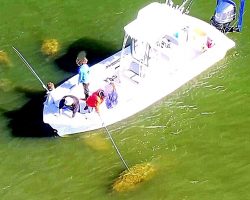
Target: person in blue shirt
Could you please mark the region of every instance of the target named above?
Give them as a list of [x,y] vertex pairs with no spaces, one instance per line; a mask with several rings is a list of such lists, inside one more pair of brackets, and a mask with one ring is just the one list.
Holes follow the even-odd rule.
[[85,99],[87,99],[89,95],[89,80],[90,68],[87,63],[88,63],[88,61],[86,57],[86,53],[85,51],[81,51],[78,55],[76,61],[76,63],[79,67],[78,74],[79,72],[79,78],[78,83],[83,85],[85,97]]

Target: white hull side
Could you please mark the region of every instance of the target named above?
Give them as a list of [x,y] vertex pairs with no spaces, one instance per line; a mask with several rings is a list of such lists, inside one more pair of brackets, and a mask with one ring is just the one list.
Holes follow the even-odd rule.
[[[213,27],[202,21],[188,16],[188,20],[197,23],[197,26],[204,30],[210,35],[212,35],[215,42],[214,46],[203,53],[199,53],[191,59],[182,59],[182,56],[187,53],[185,49],[177,62],[161,63],[154,63],[152,67],[146,72],[146,76],[138,84],[127,76],[125,71],[121,70],[119,74],[120,81],[115,81],[118,94],[118,103],[113,109],[107,109],[104,102],[100,107],[102,119],[106,125],[110,125],[127,118],[141,111],[174,91],[204,71],[217,62],[224,58],[228,50],[234,47],[235,43]],[[58,113],[58,104],[60,99],[65,95],[72,94],[80,98],[84,98],[82,85],[78,85],[78,74],[65,82],[54,90],[51,94],[55,97],[54,102],[48,101],[44,103],[43,120],[53,128],[57,130],[59,136],[62,136],[76,133],[80,133],[97,129],[102,128],[102,123],[98,115],[94,112],[86,114],[77,113],[75,117],[71,118],[71,111],[65,111],[60,116]],[[91,67],[90,88],[91,92],[104,87],[106,83],[105,83],[104,79],[117,75],[118,71],[115,67],[119,66],[119,62],[116,62],[120,57],[121,52],[118,53]],[[130,62],[130,57],[129,48],[127,48],[125,54],[125,62]],[[110,66],[114,61],[116,63]]]

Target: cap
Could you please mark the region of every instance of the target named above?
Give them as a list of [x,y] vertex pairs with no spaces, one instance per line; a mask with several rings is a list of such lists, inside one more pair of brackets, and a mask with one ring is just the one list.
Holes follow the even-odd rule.
[[84,51],[82,51],[78,53],[77,58],[77,59],[82,60],[85,58],[86,58],[86,52]]
[[72,98],[70,97],[66,97],[65,99],[65,103],[63,103],[67,106],[71,106],[74,102]]

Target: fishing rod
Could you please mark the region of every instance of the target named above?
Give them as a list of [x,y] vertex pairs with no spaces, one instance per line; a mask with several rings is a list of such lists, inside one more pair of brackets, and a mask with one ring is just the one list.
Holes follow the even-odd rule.
[[188,0],[183,0],[182,4],[180,5],[178,9],[180,10],[184,9],[184,7]]
[[98,114],[102,123],[103,128],[105,128],[107,135],[108,133],[109,138],[111,141],[116,151],[124,165],[129,172],[130,170],[127,164],[123,158],[119,150],[112,137],[108,129],[104,123],[104,121],[103,121],[101,116],[98,112]]
[[193,4],[193,0],[191,0],[185,10],[185,13],[188,14],[190,9],[191,9],[191,7]]
[[16,53],[22,60],[24,63],[33,74],[39,81],[42,85],[43,88],[48,92],[49,92],[49,89],[47,87],[40,78],[29,63],[27,61],[21,53],[13,46],[12,47]]

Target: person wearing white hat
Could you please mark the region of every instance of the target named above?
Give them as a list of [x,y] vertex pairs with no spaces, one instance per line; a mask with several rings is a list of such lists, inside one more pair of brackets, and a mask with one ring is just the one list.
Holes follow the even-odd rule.
[[77,111],[78,112],[80,108],[80,106],[79,99],[76,97],[72,95],[68,95],[64,96],[60,101],[59,104],[59,114],[61,114],[61,110],[64,109],[68,109],[72,111],[73,112],[72,117],[72,119],[75,115]]

